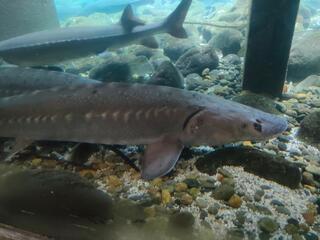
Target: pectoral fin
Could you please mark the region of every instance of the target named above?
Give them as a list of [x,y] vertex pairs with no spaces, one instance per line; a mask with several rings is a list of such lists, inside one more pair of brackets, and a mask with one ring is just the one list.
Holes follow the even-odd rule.
[[156,39],[154,38],[156,37],[151,36],[153,37],[148,37],[141,40],[140,43],[142,45],[150,48],[155,49],[159,48],[159,45]]
[[170,172],[174,167],[183,149],[183,144],[177,139],[165,139],[160,142],[155,143],[148,145],[144,156],[142,160],[142,171],[141,169],[142,178],[150,180],[158,177],[163,176]]

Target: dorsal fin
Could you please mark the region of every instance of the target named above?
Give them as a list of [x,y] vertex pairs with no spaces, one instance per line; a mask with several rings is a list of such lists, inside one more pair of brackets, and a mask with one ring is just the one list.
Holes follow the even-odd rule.
[[133,10],[131,5],[127,5],[127,6],[123,12],[121,19],[121,24],[124,29],[128,32],[130,32],[132,31],[134,27],[145,24],[145,22],[138,18],[134,16]]

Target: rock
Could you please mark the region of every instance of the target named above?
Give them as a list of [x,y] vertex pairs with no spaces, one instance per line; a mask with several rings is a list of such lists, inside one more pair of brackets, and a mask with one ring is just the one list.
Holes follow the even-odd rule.
[[219,59],[215,51],[211,48],[205,47],[207,48],[201,47],[193,47],[186,52],[177,60],[176,65],[176,66],[181,72],[184,76],[187,76],[188,74],[195,73],[201,74],[204,69],[207,68],[212,69],[210,70],[217,68],[219,64]]
[[283,214],[290,216],[290,214],[291,214],[289,209],[285,207],[281,206],[277,206],[275,209],[278,213]]
[[272,219],[268,217],[263,217],[258,221],[258,225],[259,229],[266,233],[272,233],[278,230],[279,229],[279,225],[276,220]]
[[169,61],[165,61],[161,63],[161,64],[156,70],[156,71],[148,81],[147,83],[150,84],[166,86],[184,89],[184,79],[182,75],[178,69]]
[[257,190],[254,195],[254,200],[258,202],[261,201],[262,198],[264,194],[264,191],[262,190]]
[[180,198],[181,203],[184,205],[191,205],[193,203],[193,199],[192,196],[187,193],[183,193]]
[[254,149],[247,147],[228,147],[226,148],[217,150],[202,157],[198,158],[195,164],[196,168],[201,172],[206,173],[210,175],[214,175],[217,169],[225,165],[242,166],[244,170],[250,172],[266,179],[274,181],[291,188],[298,188],[302,179],[302,175],[299,168],[295,165],[285,160],[283,157],[269,154],[256,149]]
[[186,76],[186,86],[188,90],[193,90],[197,91],[209,89],[208,88],[213,85],[212,84],[211,82],[204,79],[198,74],[196,73],[192,73]]
[[235,193],[234,186],[232,186],[228,184],[221,184],[220,186],[216,188],[213,192],[213,197],[218,200],[221,200],[228,201],[234,194]]
[[208,205],[208,203],[206,199],[202,198],[197,198],[196,201],[197,206],[200,208],[202,208],[202,209],[207,207]]
[[315,186],[315,182],[313,174],[309,172],[305,171],[304,173],[303,171],[302,177],[303,175],[302,183],[307,185],[314,186]]
[[89,74],[89,78],[105,82],[129,82],[131,78],[131,70],[127,62],[119,59],[120,58],[111,58],[104,63],[99,65],[91,70]]
[[319,240],[319,237],[314,233],[308,232],[310,233],[307,233],[303,234],[303,235],[305,239],[306,240]]
[[240,196],[236,195],[234,195],[229,199],[228,203],[230,207],[231,206],[233,208],[240,208],[242,204],[242,200]]
[[270,98],[260,95],[252,93],[246,92],[245,92],[240,95],[233,98],[232,100],[261,110],[272,114],[280,114],[280,113],[277,109],[277,104]]
[[170,37],[166,37],[166,38],[164,41],[164,48],[163,46],[164,54],[167,56],[173,61],[175,62],[177,60],[186,52],[191,48],[195,46],[195,44],[189,39],[178,39]]
[[235,54],[230,54],[226,55],[224,58],[223,56],[223,61],[227,63],[227,64],[236,65],[240,65],[242,62],[239,56]]
[[272,213],[270,209],[264,206],[256,204],[248,203],[247,202],[247,207],[252,210],[252,211],[257,212],[261,214],[268,215],[272,215]]
[[299,226],[292,224],[287,224],[284,228],[286,232],[290,235],[293,235],[299,233]]
[[153,74],[154,70],[153,66],[148,61],[147,57],[143,56],[134,57],[132,56],[126,57],[115,57],[111,58],[105,62],[92,69],[89,74],[89,77],[93,79],[105,82],[128,82],[132,81],[132,78],[137,79],[142,79],[142,81],[147,78]]
[[270,204],[274,206],[278,206],[283,207],[285,206],[282,202],[276,199],[272,199],[274,200],[271,200]]
[[170,191],[166,190],[168,189],[163,189],[161,193],[161,200],[162,204],[166,205],[170,203],[171,201],[171,196]]
[[214,215],[218,214],[220,207],[221,206],[217,203],[213,203],[215,204],[209,206],[208,211],[210,214]]
[[236,215],[237,225],[243,226],[245,223],[247,219],[247,212],[242,210],[238,211],[237,210]]
[[214,48],[220,49],[225,57],[227,55],[230,54],[236,54],[240,51],[243,40],[244,42],[244,37],[240,31],[233,29],[225,29],[227,30],[223,30],[217,34],[209,41],[209,45]]
[[306,167],[306,171],[307,171],[312,174],[318,178],[320,177],[320,167],[318,166],[313,165],[309,165]]
[[309,76],[298,84],[293,88],[293,91],[297,93],[302,92],[306,92],[310,91],[310,88],[313,87],[319,87],[320,89],[320,76],[316,75],[312,75],[310,76]]
[[293,40],[289,61],[288,70],[288,79],[292,81],[301,80],[311,75],[320,73],[320,46],[318,43],[320,36],[320,31],[307,31],[296,35]]
[[198,180],[196,179],[190,178],[188,178],[184,180],[184,184],[185,182],[188,186],[188,188],[199,188],[200,186],[200,184]]
[[307,143],[320,147],[320,111],[316,111],[307,115],[302,121],[300,125],[300,127],[298,131],[298,138],[306,142]]
[[180,183],[177,183],[175,186],[175,190],[178,192],[182,192],[187,191],[188,187],[189,186],[185,183],[184,182]]

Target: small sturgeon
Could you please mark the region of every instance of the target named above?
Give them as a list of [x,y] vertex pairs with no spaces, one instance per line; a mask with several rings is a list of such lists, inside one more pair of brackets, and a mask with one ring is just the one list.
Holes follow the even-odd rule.
[[78,27],[62,28],[32,33],[13,38],[0,42],[0,56],[7,62],[23,66],[35,66],[53,64],[59,62],[101,53],[108,48],[114,48],[128,45],[139,41],[146,46],[157,47],[156,40],[151,36],[160,33],[168,33],[177,38],[186,38],[187,34],[185,30],[182,26],[192,1],[193,0],[182,0],[178,7],[168,18],[163,21],[146,25],[134,16],[130,5],[125,9],[121,19],[120,24],[116,24],[111,26],[83,27]]
[[7,67],[5,68],[0,68],[0,97],[6,97],[14,95],[18,95],[24,93],[32,92],[36,90],[40,90],[47,89],[55,87],[62,87],[75,86],[87,84],[98,84],[102,82],[90,79],[81,77],[77,75],[54,71],[50,71],[39,69],[16,67]]
[[197,145],[220,145],[245,140],[265,140],[283,132],[287,127],[287,123],[283,118],[263,112],[247,106],[217,97],[168,87],[136,84],[132,85],[117,83],[110,83],[67,88],[37,91],[29,94],[9,97],[0,99],[0,137],[6,137],[15,138],[20,142],[35,140],[65,141],[108,144],[135,145],[144,144],[148,145],[142,161],[142,178],[151,179],[167,174],[175,165],[184,146]]

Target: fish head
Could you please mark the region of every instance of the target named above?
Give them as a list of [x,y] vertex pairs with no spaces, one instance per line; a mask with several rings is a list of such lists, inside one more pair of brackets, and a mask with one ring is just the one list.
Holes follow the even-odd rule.
[[186,145],[220,145],[232,143],[240,141],[263,141],[275,137],[287,129],[287,122],[284,118],[255,109],[244,105],[233,102],[224,107],[223,105],[210,108],[206,108],[200,111],[190,118],[188,122],[185,125],[181,140]]

